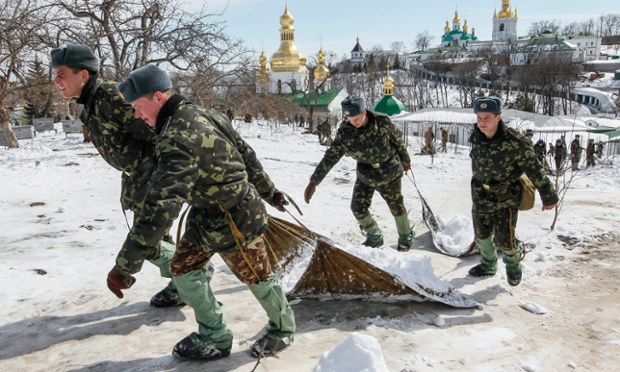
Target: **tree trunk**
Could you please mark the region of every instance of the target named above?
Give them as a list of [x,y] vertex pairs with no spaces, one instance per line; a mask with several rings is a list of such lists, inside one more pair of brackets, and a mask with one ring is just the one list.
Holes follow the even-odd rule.
[[8,118],[8,115],[5,109],[0,104],[0,126],[2,130],[2,135],[4,135],[6,139],[9,148],[19,148],[19,143],[14,133],[11,128]]

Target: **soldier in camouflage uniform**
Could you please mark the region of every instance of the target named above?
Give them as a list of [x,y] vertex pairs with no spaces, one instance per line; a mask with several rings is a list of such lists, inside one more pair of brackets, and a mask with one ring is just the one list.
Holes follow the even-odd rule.
[[556,174],[558,175],[562,173],[567,154],[567,150],[565,144],[561,138],[556,139],[556,143],[554,151],[554,157],[556,165]]
[[602,141],[600,139],[598,143],[597,142],[596,153],[598,158],[601,159],[603,154],[603,150],[604,146]]
[[481,262],[469,270],[469,274],[475,277],[493,275],[497,272],[497,248],[502,250],[504,262],[506,266],[507,280],[510,285],[515,286],[521,282],[522,270],[520,262],[524,255],[521,245],[515,237],[515,233],[522,189],[518,178],[524,173],[529,177],[538,191],[543,203],[543,210],[551,210],[559,200],[551,182],[545,174],[543,167],[536,157],[530,141],[520,133],[504,125],[501,116],[502,101],[498,97],[477,98],[474,104],[474,111],[477,115],[477,122],[470,138],[471,146],[472,171],[471,190],[473,205],[472,212],[475,234],[475,241],[481,252]]
[[537,159],[543,164],[545,171],[549,174],[551,174],[551,169],[546,159],[546,144],[544,140],[540,139],[534,145],[534,149]]
[[[155,132],[142,120],[135,118],[132,107],[123,102],[118,95],[117,84],[98,80],[99,62],[88,46],[80,44],[70,44],[50,51],[51,64],[55,71],[54,83],[60,88],[65,98],[76,98],[77,103],[84,105],[80,119],[87,127],[93,144],[106,162],[121,172],[121,203],[123,210],[132,210],[136,215],[143,206],[147,185],[156,166],[155,155]],[[159,267],[162,276],[170,278],[168,266],[171,257],[174,252],[174,245],[164,242],[148,256],[148,260]],[[160,307],[183,306],[183,301],[179,298],[175,284],[171,280],[167,287],[155,295],[150,302],[152,306]],[[213,268],[202,268],[202,273],[193,274],[211,278]]]
[[329,146],[331,144],[332,140],[331,136],[332,128],[329,122],[329,118],[325,118],[325,120],[320,123],[317,128],[319,136],[319,142],[321,145],[325,145]]
[[575,137],[570,146],[570,156],[571,160],[572,168],[573,171],[577,171],[579,169],[579,165],[582,155],[582,151],[583,149],[580,144],[580,135],[575,135]]
[[594,139],[588,139],[588,144],[586,148],[586,163],[587,167],[596,165],[595,160],[595,153],[596,155]]
[[194,308],[199,329],[174,345],[173,355],[180,358],[211,360],[229,356],[234,338],[224,321],[221,308],[208,286],[203,288],[210,301],[194,306],[194,299],[201,294],[184,290],[180,283],[186,281],[187,273],[203,266],[217,252],[236,277],[248,286],[253,295],[265,310],[269,318],[266,333],[250,347],[253,357],[272,355],[291,344],[295,330],[294,314],[270,265],[263,236],[269,220],[263,199],[282,212],[286,203],[283,193],[278,191],[258,160],[254,151],[236,132],[227,118],[218,112],[197,106],[182,96],[171,92],[172,84],[167,74],[153,64],[136,69],[118,87],[125,101],[132,104],[138,117],[154,128],[157,135],[157,169],[152,177],[146,201],[117,258],[116,268],[123,277],[118,290],[130,287],[133,274],[140,270],[141,263],[170,227],[186,202],[190,206],[185,230],[172,260],[170,270],[182,298]]
[[351,209],[361,228],[366,234],[366,240],[363,245],[377,247],[383,245],[383,234],[369,211],[374,193],[378,191],[388,205],[395,219],[399,236],[397,250],[408,251],[414,239],[414,233],[409,223],[401,189],[402,171],[409,172],[411,165],[410,158],[400,130],[394,125],[386,115],[367,110],[362,97],[347,97],[341,104],[345,118],[338,130],[335,138],[312,175],[304,193],[305,200],[308,204],[315,190],[331,169],[346,153],[357,161],[357,174],[351,204]]

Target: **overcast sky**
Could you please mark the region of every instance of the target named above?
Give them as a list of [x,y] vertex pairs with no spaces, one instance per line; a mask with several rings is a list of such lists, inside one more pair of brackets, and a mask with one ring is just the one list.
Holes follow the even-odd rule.
[[[431,45],[436,45],[440,42],[446,20],[452,23],[456,9],[462,22],[467,19],[469,28],[475,27],[479,40],[491,40],[493,10],[501,10],[502,0],[471,0],[467,1],[447,0],[439,2],[403,0],[393,0],[384,2],[369,0],[346,1],[342,0],[287,0],[288,7],[295,20],[295,42],[298,49],[308,57],[316,54],[322,45],[324,50],[335,53],[339,57],[350,52],[359,36],[362,47],[368,49],[380,44],[385,49],[390,49],[392,42],[402,41],[408,50],[412,50],[412,45],[420,32],[428,31],[433,38]],[[268,59],[279,47],[279,19],[285,8],[285,0],[184,0],[193,12],[205,3],[210,13],[225,11],[222,18],[227,24],[228,34],[244,40],[249,48],[254,49],[259,53],[263,48]],[[543,20],[556,20],[563,25],[599,18],[602,14],[620,12],[616,1],[608,0],[589,1],[567,0],[512,0],[509,5],[518,12],[518,35],[526,35],[531,23]]]

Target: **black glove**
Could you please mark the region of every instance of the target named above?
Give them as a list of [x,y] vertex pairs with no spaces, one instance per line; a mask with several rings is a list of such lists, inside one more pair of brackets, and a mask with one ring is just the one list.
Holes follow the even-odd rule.
[[124,275],[122,274],[114,267],[109,273],[107,279],[107,285],[110,290],[119,298],[123,298],[124,296],[121,289],[127,289],[131,287],[136,281],[135,277],[128,274]]
[[310,181],[306,188],[304,192],[304,200],[308,205],[312,197],[315,192],[316,188],[316,182],[312,181]]
[[289,203],[285,198],[284,194],[280,191],[276,190],[273,195],[270,201],[270,204],[278,210],[282,212],[286,211],[285,210],[284,206],[289,205]]

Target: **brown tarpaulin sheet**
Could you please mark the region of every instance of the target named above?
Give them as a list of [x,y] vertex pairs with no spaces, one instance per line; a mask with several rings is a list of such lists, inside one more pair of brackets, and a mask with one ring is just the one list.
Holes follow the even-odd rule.
[[469,296],[453,291],[442,293],[413,283],[405,283],[395,276],[373,265],[338,248],[336,243],[299,225],[269,215],[269,227],[265,236],[273,267],[286,272],[286,268],[309,249],[314,249],[308,266],[287,297],[331,299],[368,299],[380,301],[424,301],[431,300],[457,307],[475,307],[479,304]]

